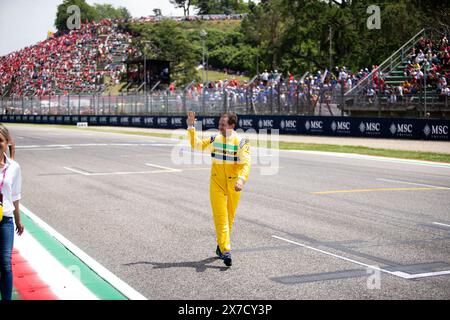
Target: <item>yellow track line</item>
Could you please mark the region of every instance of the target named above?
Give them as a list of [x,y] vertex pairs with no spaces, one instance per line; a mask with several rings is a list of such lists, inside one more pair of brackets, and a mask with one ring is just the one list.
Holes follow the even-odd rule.
[[326,191],[316,192],[311,192],[311,194],[318,195],[330,194],[345,193],[357,193],[368,192],[389,191],[407,191],[428,190],[448,190],[448,188],[430,187],[421,187],[419,188],[383,188],[365,189],[343,190]]

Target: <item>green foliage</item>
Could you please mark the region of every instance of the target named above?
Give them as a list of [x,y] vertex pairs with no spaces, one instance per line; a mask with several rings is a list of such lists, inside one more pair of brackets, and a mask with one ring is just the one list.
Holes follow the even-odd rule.
[[[197,9],[199,14],[215,14],[248,13],[247,17],[241,23],[237,21],[203,21],[179,22],[164,20],[160,23],[146,24],[128,24],[127,27],[138,35],[134,44],[143,50],[143,43],[147,41],[146,55],[150,58],[172,61],[172,77],[179,84],[187,83],[194,79],[199,80],[195,68],[201,64],[203,42],[199,31],[204,30],[208,33],[204,40],[208,63],[214,68],[225,68],[255,74],[257,61],[259,61],[259,70],[269,69],[302,74],[307,71],[323,70],[330,67],[330,43],[333,66],[346,66],[353,71],[380,63],[424,27],[431,27],[449,32],[450,18],[450,11],[445,1],[395,0],[343,0],[339,1],[325,0],[280,0],[260,1],[259,4],[234,0],[170,0],[175,5],[184,8],[186,15],[190,4]],[[115,8],[108,4],[90,6],[83,0],[65,0],[59,7],[55,24],[59,30],[66,30],[67,7],[73,3],[81,8],[82,20],[97,21],[103,18],[113,18],[130,17],[126,8]],[[366,9],[371,5],[378,5],[381,9],[381,30],[368,30],[366,21],[370,15]]]
[[[448,6],[441,1],[431,5],[424,1],[394,0],[325,1],[313,0],[270,0],[261,3],[252,9],[250,14],[242,23],[242,33],[246,35],[246,43],[257,47],[261,60],[261,64],[269,68],[301,74],[307,71],[329,68],[330,64],[330,27],[332,36],[331,49],[333,66],[344,65],[354,70],[380,63],[424,27],[434,27],[440,29],[448,28],[450,24]],[[371,5],[378,5],[381,10],[381,30],[371,30],[367,28],[367,20],[370,15],[366,9]]]
[[62,4],[57,7],[57,13],[55,21],[55,26],[57,30],[63,32],[68,30],[67,23],[68,18],[73,14],[67,12],[67,8],[72,5],[76,5],[80,8],[81,22],[84,23],[87,21],[98,21],[102,19],[122,19],[131,18],[131,15],[127,9],[123,7],[116,8],[109,4],[95,4],[92,6],[88,5],[85,0],[64,0]]
[[125,26],[138,35],[135,41],[135,45],[143,51],[149,59],[154,59],[171,61],[171,65],[172,79],[176,80],[178,84],[186,84],[193,80],[198,78],[196,68],[199,62],[199,56],[201,56],[201,46],[197,43],[193,43],[188,37],[188,33],[183,29],[178,27],[179,23],[165,18],[162,22],[154,24],[129,24]]
[[245,13],[249,11],[249,4],[240,0],[193,0],[192,3],[198,10],[198,14],[202,15],[213,14],[226,14]]
[[67,8],[72,5],[76,5],[80,8],[81,20],[82,22],[89,21],[97,21],[99,18],[98,12],[84,0],[64,0],[62,4],[58,5],[57,9],[57,13],[55,21],[55,26],[57,30],[62,32],[68,30],[67,23],[68,18],[73,14],[67,12]]
[[121,7],[117,8],[114,7],[110,4],[94,4],[94,10],[96,10],[98,15],[98,19],[114,19],[131,18],[131,15],[125,7]]

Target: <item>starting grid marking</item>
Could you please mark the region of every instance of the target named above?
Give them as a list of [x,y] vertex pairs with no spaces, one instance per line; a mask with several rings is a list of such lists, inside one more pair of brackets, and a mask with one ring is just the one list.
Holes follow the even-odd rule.
[[69,167],[62,167],[65,169],[74,173],[76,173],[85,176],[98,176],[121,175],[144,174],[168,173],[173,173],[182,172],[182,170],[178,169],[161,166],[147,163],[145,163],[146,166],[153,167],[160,169],[161,170],[145,171],[132,171],[126,172],[128,171],[108,172],[101,172],[95,173],[89,172],[79,169],[77,169]]
[[[450,270],[415,274],[411,274],[401,271],[391,271],[375,266],[371,265],[352,259],[326,251],[304,244],[284,238],[274,235],[271,237],[286,242],[321,253],[332,257],[356,264],[370,269],[375,270],[408,280],[423,278],[446,275],[450,275]],[[378,189],[356,190],[339,190],[335,191],[313,192],[310,194],[329,194],[334,193],[357,192],[364,192],[386,190],[450,190],[450,188],[441,186],[437,186],[425,184],[383,178],[379,178],[375,180],[403,184],[421,186],[421,188],[390,188]],[[450,225],[438,222],[433,222],[433,224],[450,228]]]
[[51,150],[66,149],[70,149],[80,147],[106,147],[115,146],[122,147],[139,146],[166,147],[172,147],[177,145],[174,143],[159,143],[155,141],[150,141],[153,143],[99,143],[77,144],[65,144],[43,145],[30,145],[16,146],[16,149],[27,150]]
[[[192,167],[180,169],[172,168],[148,163],[143,164],[146,166],[157,168],[161,170],[143,171],[129,171],[107,172],[97,172],[95,173],[82,170],[83,169],[68,167],[63,167],[64,169],[80,175],[87,176],[103,176],[122,175],[145,174],[173,173],[178,173],[188,171],[194,171],[211,170],[211,167]],[[254,169],[261,168],[258,166],[253,166]],[[278,169],[283,168],[278,166]]]
[[401,271],[391,271],[375,266],[371,265],[358,261],[339,255],[310,246],[294,241],[287,239],[274,235],[272,235],[272,239],[273,238],[293,244],[298,246],[318,252],[327,255],[349,262],[374,270],[375,270],[408,280],[445,275],[450,275],[450,270],[441,271],[424,273],[416,274],[411,274]]

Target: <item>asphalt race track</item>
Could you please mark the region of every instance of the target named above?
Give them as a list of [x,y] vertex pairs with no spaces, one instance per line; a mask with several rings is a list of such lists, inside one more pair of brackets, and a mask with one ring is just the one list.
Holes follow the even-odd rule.
[[186,143],[182,148],[176,140],[160,138],[21,125],[9,126],[17,144],[16,159],[22,167],[23,181],[22,204],[112,272],[149,299],[450,299],[450,165],[438,165],[412,161],[394,161],[366,157],[338,156],[314,153],[281,151],[278,156],[262,149],[252,148],[254,161],[249,180],[243,191],[232,237],[233,266],[229,269],[215,257],[215,237],[209,200],[209,163],[177,163],[173,157],[175,149],[187,159],[198,159],[200,155],[192,153]]

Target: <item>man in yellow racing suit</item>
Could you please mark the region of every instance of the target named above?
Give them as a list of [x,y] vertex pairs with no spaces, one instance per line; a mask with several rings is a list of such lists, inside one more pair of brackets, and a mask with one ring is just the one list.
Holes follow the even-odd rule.
[[189,139],[192,149],[201,150],[209,149],[211,153],[212,161],[210,184],[210,198],[216,232],[218,246],[216,250],[218,257],[224,260],[225,265],[232,266],[230,237],[237,207],[240,199],[240,192],[248,179],[251,165],[250,150],[250,145],[248,140],[239,136],[234,129],[237,123],[237,116],[233,113],[226,113],[221,116],[219,123],[219,133],[209,138],[201,139],[197,138],[195,127],[195,112],[189,112],[187,121]]

